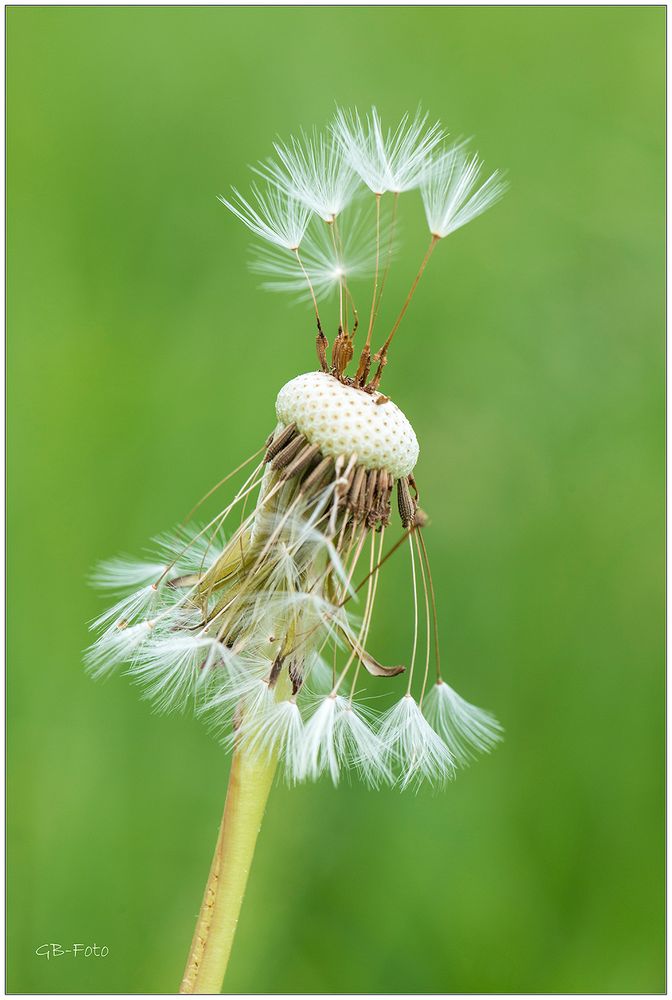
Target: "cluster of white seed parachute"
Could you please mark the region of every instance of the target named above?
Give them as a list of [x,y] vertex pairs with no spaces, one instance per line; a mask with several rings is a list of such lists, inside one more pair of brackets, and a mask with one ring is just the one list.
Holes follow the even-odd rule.
[[[234,187],[231,196],[219,198],[261,241],[251,263],[252,270],[265,276],[264,288],[274,291],[288,291],[307,296],[323,296],[338,290],[348,298],[347,282],[375,275],[383,250],[389,262],[396,236],[396,205],[399,195],[419,189],[431,238],[438,242],[473,220],[500,199],[507,185],[499,170],[483,177],[483,163],[477,154],[469,152],[465,141],[451,141],[440,122],[430,123],[427,114],[406,115],[394,126],[386,128],[375,106],[367,114],[339,109],[325,132],[314,130],[274,143],[274,155],[252,167],[258,178],[246,195]],[[395,205],[387,221],[380,215],[383,195]],[[376,227],[368,217],[374,203],[371,193],[379,204]]]
[[[417,565],[427,584],[418,527],[407,530],[413,571],[415,633],[402,696],[387,712],[376,712],[362,695],[362,680],[372,674],[376,692],[404,668],[382,666],[365,648],[372,618],[395,480],[399,489],[417,456],[417,441],[405,416],[389,401],[377,407],[374,398],[321,372],[294,379],[280,392],[275,411],[282,417],[268,443],[266,452],[225,509],[201,528],[192,525],[156,539],[148,561],[117,559],[98,566],[95,584],[117,594],[118,600],[92,624],[99,637],[86,654],[90,670],[98,677],[122,665],[160,711],[192,709],[209,719],[224,741],[249,753],[278,757],[290,782],[317,778],[326,771],[336,783],[343,772],[358,771],[368,784],[442,782],[477,751],[489,749],[500,736],[495,718],[463,700],[439,675],[429,683],[430,619],[426,588],[426,658],[416,670],[418,638]],[[380,420],[378,450],[387,457],[405,439],[394,475],[383,470],[375,452],[368,454],[367,467],[358,463],[353,449],[364,451],[371,441],[365,416],[373,405]],[[340,398],[345,407],[354,396],[357,402],[351,412],[353,454],[328,453]],[[257,503],[224,540],[224,529],[252,495]],[[315,421],[324,391],[323,423]]]

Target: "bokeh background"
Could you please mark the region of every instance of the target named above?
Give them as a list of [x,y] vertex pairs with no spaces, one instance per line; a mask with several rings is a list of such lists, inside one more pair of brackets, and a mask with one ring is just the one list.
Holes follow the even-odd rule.
[[[378,106],[390,118],[421,103],[456,134],[474,135],[487,164],[507,168],[512,189],[501,205],[441,245],[396,342],[385,385],[413,420],[423,448],[418,471],[440,604],[445,657],[458,690],[495,711],[508,729],[506,742],[441,793],[370,792],[358,784],[274,788],[237,936],[226,991],[653,992],[664,989],[663,407],[664,403],[664,7],[580,8],[8,8],[8,29],[8,891],[8,989],[17,992],[176,991],[216,836],[228,769],[227,757],[196,719],[155,716],[123,676],[94,685],[80,666],[89,621],[102,606],[85,579],[92,564],[119,551],[140,552],[149,537],[178,521],[211,484],[258,447],[273,425],[273,396],[284,381],[315,364],[309,309],[259,291],[247,270],[248,236],[214,197],[232,183],[246,183],[247,164],[268,153],[273,136],[328,121],[335,103]],[[371,645],[384,661],[407,657],[411,634],[407,568],[403,559],[386,574]],[[409,194],[403,220],[404,247],[386,294],[388,324],[426,243],[420,204]],[[106,944],[107,959],[39,958],[34,951],[45,942]]]

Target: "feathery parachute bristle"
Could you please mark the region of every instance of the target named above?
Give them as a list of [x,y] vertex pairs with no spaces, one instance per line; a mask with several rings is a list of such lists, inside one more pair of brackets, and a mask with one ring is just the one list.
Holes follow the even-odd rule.
[[[333,228],[325,226],[321,221],[310,225],[301,246],[301,263],[276,246],[255,246],[250,264],[251,272],[267,276],[261,287],[269,291],[295,293],[298,299],[308,300],[312,296],[306,281],[306,274],[315,294],[321,298],[329,296],[338,291],[343,283],[372,277],[375,271],[376,251],[376,239],[363,215],[360,211],[343,232],[336,236]],[[387,233],[383,232],[381,239],[387,248],[388,257],[394,253],[394,244]]]
[[381,119],[377,109],[373,107],[363,120],[356,109],[350,113],[338,110],[332,126],[332,132],[347,162],[371,191],[378,195],[390,192],[397,194],[413,189],[420,184],[428,158],[437,145],[444,140],[446,134],[438,122],[427,126],[428,116],[419,112],[412,118],[406,113],[395,128],[384,131]]
[[426,167],[421,186],[421,190],[428,226],[433,236],[442,239],[470,222],[496,203],[506,191],[507,185],[500,172],[496,171],[477,187],[482,169],[482,162],[477,155],[469,157],[461,143],[431,160]]
[[274,142],[277,161],[270,159],[253,168],[256,173],[329,223],[333,222],[350,202],[359,183],[359,179],[353,170],[345,163],[341,149],[328,137],[321,135],[315,129],[311,134],[301,133],[300,138],[291,137],[288,143]]
[[500,724],[492,714],[467,702],[448,684],[441,680],[432,686],[425,699],[423,708],[425,716],[432,727],[442,738],[459,764],[465,765],[479,754],[491,751],[503,737],[503,730]]
[[166,566],[158,562],[143,561],[122,555],[99,563],[91,574],[91,583],[98,588],[122,594],[149,586],[157,581],[164,573]]
[[412,784],[420,784],[424,779],[431,784],[441,784],[454,776],[455,762],[451,752],[438,734],[432,729],[415,700],[410,694],[406,694],[383,717],[380,729],[380,737],[386,748],[391,768],[399,768],[399,783],[403,789]]
[[303,204],[276,187],[272,186],[264,191],[256,185],[252,185],[252,192],[256,207],[235,188],[233,188],[233,202],[220,195],[219,200],[259,238],[290,251],[296,251],[300,246],[306,231],[310,217],[310,209]]
[[262,705],[261,710],[245,713],[235,737],[237,743],[248,753],[269,759],[276,754],[284,765],[288,783],[294,783],[302,777],[302,759],[304,740],[304,724],[300,710],[293,698],[277,701],[271,697]]
[[369,786],[376,788],[383,784],[394,784],[394,775],[388,764],[385,744],[376,731],[377,717],[372,710],[340,696],[337,700],[337,710],[335,734],[338,756],[345,762],[349,762]]
[[202,634],[196,635],[183,634],[169,630],[163,634],[157,629],[135,654],[129,670],[133,677],[145,690],[145,697],[153,701],[158,711],[184,710],[191,700],[196,700],[208,681],[210,672],[223,665],[222,644]]

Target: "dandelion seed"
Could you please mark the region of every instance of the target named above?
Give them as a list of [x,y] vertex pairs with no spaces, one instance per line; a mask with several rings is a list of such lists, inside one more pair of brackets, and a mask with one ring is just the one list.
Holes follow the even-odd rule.
[[507,189],[507,184],[497,170],[477,187],[483,164],[476,155],[468,158],[463,145],[458,145],[432,160],[425,170],[421,190],[428,226],[433,236],[440,240],[465,225],[484,212],[501,198]]
[[300,138],[292,137],[288,143],[276,142],[274,146],[279,162],[270,160],[254,168],[256,172],[276,186],[291,198],[296,199],[327,222],[332,223],[350,202],[360,180],[351,168],[344,162],[342,151],[330,138],[313,131],[311,135],[302,132]]
[[233,730],[226,742],[229,746],[234,747],[238,740],[239,732],[257,732],[265,726],[276,704],[274,692],[267,677],[249,684],[245,693],[241,694],[237,709],[239,713],[239,719],[235,721]]
[[200,527],[193,525],[181,525],[154,538],[153,547],[155,551],[166,563],[163,570],[174,570],[172,576],[194,573],[203,573],[213,565],[221,555],[226,542],[220,529],[201,533]]
[[265,711],[246,714],[235,737],[247,753],[269,760],[277,754],[284,765],[287,781],[292,784],[303,775],[303,761],[304,725],[300,710],[293,699],[270,701],[264,706]]
[[402,789],[411,784],[418,784],[425,780],[432,784],[441,784],[454,776],[455,766],[454,758],[441,738],[428,723],[415,700],[409,693],[394,705],[382,719],[378,736],[386,747],[391,767],[399,770],[399,782]]
[[490,713],[467,702],[445,682],[439,680],[429,691],[423,705],[424,714],[433,729],[440,734],[456,760],[463,765],[476,757],[477,752],[489,752],[504,737],[501,725]]
[[227,746],[232,746],[236,734],[230,730],[230,723],[236,709],[240,706],[246,706],[246,710],[251,714],[266,702],[270,703],[268,684],[266,679],[271,665],[269,661],[258,655],[243,656],[233,653],[222,647],[222,669],[214,676],[212,671],[206,689],[206,695],[197,707],[197,713],[211,722],[213,730],[222,737]]
[[94,678],[102,677],[118,666],[129,660],[143,643],[149,641],[154,625],[152,621],[144,621],[132,626],[116,625],[106,630],[95,643],[88,648],[85,654],[85,661],[87,668]]
[[370,190],[379,196],[389,191],[398,194],[416,187],[420,184],[426,170],[429,156],[444,139],[446,134],[438,122],[427,127],[428,115],[418,112],[412,119],[408,114],[404,115],[396,128],[385,132],[375,106],[363,121],[356,109],[351,113],[338,109],[332,128],[334,136],[351,168],[359,175]]
[[333,238],[333,230],[321,223],[312,225],[308,230],[301,246],[301,260],[305,273],[295,259],[276,247],[255,247],[250,269],[255,273],[267,276],[261,287],[269,291],[294,293],[301,299],[307,300],[310,296],[305,274],[318,298],[330,295],[341,288],[344,283],[370,277],[374,274],[376,255],[375,234],[366,231],[361,215],[348,227],[340,243]]
[[162,588],[154,582],[129,594],[121,599],[92,622],[90,627],[93,632],[111,624],[117,628],[125,628],[132,624],[140,618],[145,618],[149,613],[157,608],[162,596]]
[[322,701],[305,726],[300,765],[300,776],[315,779],[328,770],[334,784],[338,783],[340,772],[335,736],[336,713],[337,709],[335,697],[329,695]]
[[257,185],[253,185],[252,190],[256,207],[233,187],[234,201],[229,200],[220,195],[219,200],[259,238],[290,251],[296,251],[300,246],[307,228],[310,217],[310,209],[274,186],[262,191]]
[[340,696],[337,700],[337,709],[335,735],[339,758],[352,764],[366,783],[375,788],[384,783],[393,783],[394,775],[387,762],[386,746],[374,729],[376,717],[372,711],[366,712],[363,708]]
[[91,574],[91,581],[93,585],[102,589],[124,594],[129,590],[135,592],[139,588],[145,588],[156,582],[165,571],[166,565],[161,563],[136,560],[126,556],[121,556],[100,563]]
[[223,663],[222,646],[216,640],[202,635],[186,635],[169,632],[162,634],[156,630],[150,640],[139,647],[132,660],[127,672],[145,688],[145,696],[154,701],[158,711],[184,710],[191,698],[196,698],[205,685],[212,670]]

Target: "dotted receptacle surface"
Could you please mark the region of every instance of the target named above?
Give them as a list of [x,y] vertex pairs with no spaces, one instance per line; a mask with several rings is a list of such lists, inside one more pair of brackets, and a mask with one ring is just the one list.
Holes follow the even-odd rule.
[[319,446],[323,454],[335,457],[356,454],[359,462],[368,469],[385,469],[396,478],[409,475],[417,462],[419,451],[418,441],[411,425],[399,408],[391,400],[379,405],[375,402],[380,393],[370,395],[358,389],[344,385],[327,373],[313,372],[295,377],[281,389],[276,402],[276,415],[282,424],[294,423],[310,442]]

